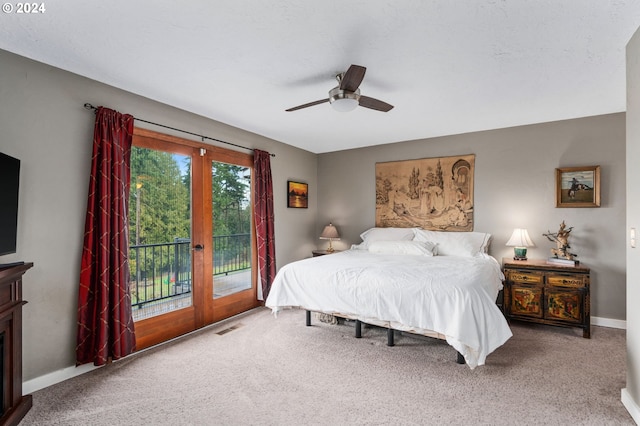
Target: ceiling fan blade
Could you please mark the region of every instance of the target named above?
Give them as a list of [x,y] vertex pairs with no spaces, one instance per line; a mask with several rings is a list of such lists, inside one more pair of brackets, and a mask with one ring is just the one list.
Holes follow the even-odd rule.
[[363,79],[366,71],[366,67],[361,66],[357,65],[351,65],[342,78],[340,84],[340,89],[352,92],[354,92],[357,90]]
[[329,98],[325,99],[319,100],[316,101],[301,105],[287,109],[286,112],[290,112],[309,107],[324,103],[329,101]]
[[380,111],[387,112],[391,110],[394,106],[387,103],[374,98],[369,97],[365,96],[360,96],[359,101],[359,106],[360,106]]

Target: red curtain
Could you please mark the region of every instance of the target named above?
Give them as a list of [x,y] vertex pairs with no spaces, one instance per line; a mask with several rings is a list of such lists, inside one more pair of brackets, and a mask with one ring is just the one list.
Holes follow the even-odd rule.
[[276,273],[275,250],[273,193],[273,189],[270,162],[270,153],[259,150],[254,150],[254,171],[255,175],[254,190],[254,206],[253,210],[256,229],[257,248],[259,277],[262,290],[262,299],[266,300]]
[[80,277],[76,358],[76,365],[92,362],[98,366],[132,353],[135,349],[135,338],[129,289],[128,240],[128,202],[130,179],[130,158],[134,118],[100,106],[96,114],[91,172]]

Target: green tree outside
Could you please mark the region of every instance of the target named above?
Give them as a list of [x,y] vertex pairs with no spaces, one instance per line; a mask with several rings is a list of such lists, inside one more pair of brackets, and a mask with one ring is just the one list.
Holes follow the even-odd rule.
[[239,234],[250,233],[250,210],[249,206],[250,170],[246,167],[223,163],[218,162],[214,162],[212,166],[213,217],[213,230],[214,236]]
[[[172,285],[178,275],[186,273],[190,276],[191,202],[191,157],[133,146],[131,157],[131,178],[129,202],[129,245],[135,247],[130,250],[131,279],[137,284],[132,289],[134,303],[170,296]],[[250,248],[251,214],[249,189],[251,170],[247,167],[215,162],[212,165],[212,181],[214,253],[215,274],[225,270],[226,265],[232,262],[243,267],[250,267],[250,258],[245,251]],[[174,244],[181,241],[185,243],[181,245]]]
[[138,147],[132,147],[131,164],[131,179],[129,205],[130,245],[151,244],[172,242],[176,238],[190,238],[190,181],[189,174],[182,175],[180,166],[172,154]]

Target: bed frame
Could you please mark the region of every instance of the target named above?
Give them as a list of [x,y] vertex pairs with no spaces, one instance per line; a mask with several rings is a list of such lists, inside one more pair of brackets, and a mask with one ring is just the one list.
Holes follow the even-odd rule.
[[[373,320],[369,320],[365,323],[369,324],[387,329],[387,346],[395,346],[394,340],[395,330],[407,332],[414,334],[445,340],[447,337],[434,331],[422,329],[418,330],[410,329],[407,327],[400,328],[395,326],[389,321]],[[331,313],[329,314],[339,318],[355,320],[355,338],[362,338],[362,323],[364,322],[352,315]],[[311,326],[311,310],[305,310],[306,314],[306,326]],[[461,364],[465,364],[465,358],[457,351],[456,363]],[[327,313],[317,311],[320,313],[327,314]]]

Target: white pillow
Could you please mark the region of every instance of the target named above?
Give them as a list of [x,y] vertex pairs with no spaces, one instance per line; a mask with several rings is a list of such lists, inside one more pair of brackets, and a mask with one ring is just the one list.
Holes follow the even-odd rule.
[[368,246],[375,241],[404,241],[413,240],[415,235],[415,228],[394,228],[392,227],[386,228],[374,227],[376,228],[371,228],[361,234],[360,236],[367,247]]
[[491,238],[491,234],[476,232],[446,232],[432,231],[417,229],[415,232],[415,241],[430,242],[437,244],[437,255],[450,256],[454,256],[475,257],[487,253]]
[[370,244],[368,250],[373,253],[386,254],[418,255],[429,256],[434,256],[434,249],[436,245],[431,242],[409,241],[377,241]]

